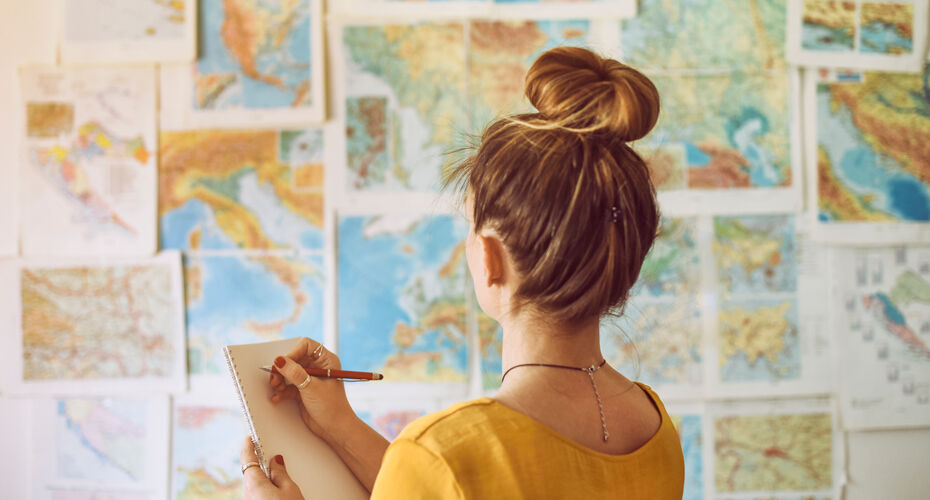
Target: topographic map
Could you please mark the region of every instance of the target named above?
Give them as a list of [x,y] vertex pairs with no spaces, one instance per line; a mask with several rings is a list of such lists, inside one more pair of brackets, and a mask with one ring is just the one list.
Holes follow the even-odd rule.
[[193,108],[198,110],[241,108],[252,109],[285,108],[297,108],[310,106],[312,65],[320,63],[311,59],[310,28],[310,0],[296,0],[272,2],[253,0],[203,0],[200,4],[199,27],[200,52],[195,68]]
[[467,124],[465,85],[465,41],[464,26],[459,23],[442,24],[420,23],[401,26],[351,26],[344,28],[342,40],[345,54],[348,188],[359,190],[428,190],[438,188],[441,168],[451,160],[442,154],[454,148]]
[[662,0],[642,0],[636,18],[623,21],[621,42],[624,53],[624,61],[634,67],[647,70],[664,69],[692,70],[696,69],[755,70],[780,70],[786,67],[785,56],[786,0],[692,0],[685,2],[673,2]]
[[818,83],[816,87],[817,187],[819,217],[822,222],[930,222],[930,65],[920,74],[866,72],[861,82]]
[[664,218],[662,223],[659,236],[643,264],[639,279],[626,306],[622,317],[605,320],[601,327],[602,348],[606,358],[619,370],[632,378],[654,385],[672,384],[698,386],[701,382],[701,356],[700,347],[702,335],[701,311],[695,291],[700,287],[698,250],[696,244],[696,218]]
[[464,238],[467,230],[462,221],[448,216],[429,216],[418,218],[393,216],[389,217],[347,217],[339,220],[338,277],[338,328],[341,359],[345,365],[380,372],[393,381],[457,382],[466,381],[467,365],[466,319],[468,312]]
[[794,292],[797,288],[798,268],[794,216],[761,216],[715,217],[714,222],[715,239],[714,246],[719,280],[729,294],[737,294],[775,292]]
[[176,404],[172,442],[172,467],[171,471],[172,497],[181,500],[196,500],[239,499],[242,494],[242,476],[240,472],[240,441],[231,437],[249,435],[240,408],[229,408],[186,404]]
[[871,428],[922,425],[930,418],[930,291],[930,253],[924,248],[902,248],[894,250],[858,250],[836,258],[838,302],[835,306],[835,323],[849,332],[840,344],[843,376],[842,381],[841,402],[847,424],[855,428]]
[[25,254],[61,252],[63,248],[74,254],[99,253],[151,253],[155,247],[151,217],[155,209],[155,115],[154,72],[150,69],[94,69],[72,70],[35,68],[21,70],[26,120],[24,149],[27,166],[23,174],[24,200],[22,246]]
[[178,367],[178,334],[175,323],[180,307],[180,296],[175,298],[172,271],[168,265],[153,264],[73,267],[24,267],[21,273],[23,381],[80,380],[92,382],[102,379],[166,379],[174,376]]
[[809,413],[803,414],[759,415],[735,415],[719,416],[714,419],[714,446],[715,488],[717,493],[817,491],[831,490],[833,486],[833,431],[831,415],[827,413]]
[[868,54],[900,54],[913,52],[914,44],[914,4],[906,2],[861,2],[857,13],[856,2],[840,1],[805,0],[803,4],[801,41],[803,49],[819,51],[857,51]]
[[645,71],[656,85],[663,100],[663,110],[656,128],[637,148],[649,165],[658,190],[753,188],[770,188],[792,186],[788,112],[791,95],[784,52],[786,8],[784,0],[756,0],[749,2],[699,0],[688,2],[650,0],[641,3],[638,17],[623,22],[621,38],[625,62]]
[[798,267],[794,217],[785,215],[758,215],[760,216],[714,217],[714,250],[719,288],[718,323],[718,348],[721,378],[725,382],[795,380],[801,376],[801,349],[797,295],[797,283]]
[[303,336],[322,340],[324,278],[322,256],[237,255],[193,255],[187,257],[185,268],[187,299],[188,348],[188,370],[191,375],[226,375],[226,363],[221,349],[226,345],[235,345]]
[[160,137],[159,202],[162,248],[191,250],[246,249],[322,249],[323,201],[323,142],[320,130],[283,131],[221,131],[201,130],[199,131],[162,133]]
[[585,45],[588,41],[589,21],[472,21],[469,27],[469,45],[467,62],[468,80],[468,95],[471,111],[471,130],[478,134],[488,122],[496,117],[518,112],[529,112],[534,111],[524,96],[524,75],[538,56],[552,47],[570,45]]
[[804,0],[803,4],[802,25],[802,47],[809,50],[828,51],[849,51],[854,49],[857,29],[856,3],[851,1]]

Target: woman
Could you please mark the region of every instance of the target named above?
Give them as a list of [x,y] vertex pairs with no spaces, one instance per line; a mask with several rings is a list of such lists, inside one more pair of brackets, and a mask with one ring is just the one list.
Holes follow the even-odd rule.
[[[659,217],[654,189],[644,162],[626,144],[645,136],[657,120],[660,99],[654,85],[638,71],[580,48],[559,48],[546,52],[534,64],[526,76],[526,95],[538,112],[499,119],[486,129],[474,154],[453,171],[447,182],[465,192],[469,229],[465,252],[480,306],[503,327],[503,381],[497,396],[463,403],[411,423],[391,445],[354,415],[339,381],[313,378],[301,391],[294,386],[307,379],[302,367],[339,368],[338,357],[305,338],[293,352],[274,361],[280,374],[272,374],[273,400],[299,399],[307,427],[330,444],[375,498],[681,498],[684,472],[679,439],[659,398],[646,386],[634,383],[606,363],[600,351],[599,324],[602,316],[623,307],[656,234]],[[279,455],[272,462],[270,482],[257,468],[246,471],[245,498],[301,498]],[[243,464],[253,459],[249,440],[242,452]]]

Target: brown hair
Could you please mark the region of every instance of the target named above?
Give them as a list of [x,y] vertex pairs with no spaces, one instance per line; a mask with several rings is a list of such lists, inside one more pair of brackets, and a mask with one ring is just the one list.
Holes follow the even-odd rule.
[[541,55],[526,74],[525,94],[539,113],[519,114],[494,121],[484,130],[476,150],[448,174],[445,185],[455,185],[463,195],[466,187],[474,199],[474,231],[489,226],[498,232],[514,261],[522,282],[514,294],[515,308],[530,304],[559,321],[575,321],[606,314],[624,305],[654,239],[660,217],[654,191],[645,162],[625,143],[645,136],[656,122],[659,109],[659,94],[650,80],[637,70],[582,48],[558,47]]

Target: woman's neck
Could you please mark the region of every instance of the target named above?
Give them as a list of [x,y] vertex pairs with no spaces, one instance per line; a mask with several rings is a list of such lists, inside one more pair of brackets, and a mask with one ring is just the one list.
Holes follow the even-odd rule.
[[[600,363],[604,359],[600,349],[599,322],[596,318],[579,322],[557,322],[547,321],[543,318],[522,315],[501,320],[503,331],[502,366],[504,371],[521,364],[530,363],[544,363],[575,367],[585,367]],[[518,369],[508,374],[504,384],[514,384],[525,377],[519,372],[523,369]]]

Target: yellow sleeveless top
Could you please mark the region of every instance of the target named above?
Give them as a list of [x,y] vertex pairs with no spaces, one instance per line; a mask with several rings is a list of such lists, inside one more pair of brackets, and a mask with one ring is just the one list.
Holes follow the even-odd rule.
[[444,411],[425,416],[411,423],[388,448],[372,492],[371,499],[419,499],[598,498],[647,499],[654,500],[681,499],[684,479],[684,462],[678,435],[660,399],[647,385],[640,384],[662,415],[658,432],[638,449],[628,454],[612,455],[589,449],[556,432],[537,421],[489,398],[482,398],[455,405]]

